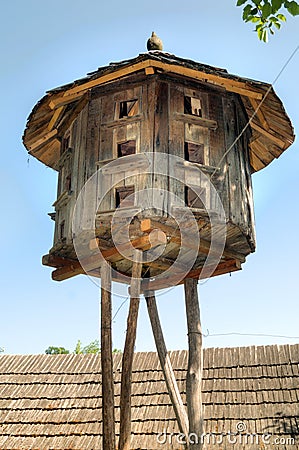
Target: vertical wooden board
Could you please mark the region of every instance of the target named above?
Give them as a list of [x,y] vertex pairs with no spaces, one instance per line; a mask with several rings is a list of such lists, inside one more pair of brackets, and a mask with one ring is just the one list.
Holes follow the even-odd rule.
[[185,141],[204,145],[204,150],[205,164],[209,164],[209,131],[207,128],[200,126],[192,124],[186,123],[185,126]]
[[[85,157],[86,169],[85,178],[87,182],[95,173],[97,169],[96,163],[98,160],[98,156],[100,120],[100,110],[101,100],[98,98],[91,101],[88,106],[87,132],[86,139],[86,146]],[[89,187],[88,194],[85,199],[84,206],[86,212],[91,220],[89,225],[93,228],[94,225],[93,220],[93,215],[96,209],[97,197],[97,177],[93,177],[89,183]]]
[[140,123],[138,122],[134,123],[131,123],[126,126],[126,140],[135,140],[136,142],[136,153],[139,153],[140,151]]
[[[86,152],[86,148],[88,117],[88,107],[86,106],[81,113],[81,119],[78,144],[79,148],[79,158],[78,165],[79,163],[78,178],[78,194],[82,190],[87,180],[87,169]],[[81,212],[83,217],[88,220],[90,216],[90,209],[89,211],[90,205],[83,203]]]
[[[224,125],[225,125],[224,120],[222,94],[220,93],[209,93],[209,105],[210,119],[217,121],[217,129],[210,131],[209,160],[209,165],[219,168],[219,163],[224,154],[226,147]],[[221,170],[219,174],[215,173],[211,180],[217,191],[222,203],[226,216],[229,217],[229,196],[228,173],[228,166],[225,160],[221,166]],[[212,209],[216,207],[216,205],[211,205]]]
[[177,113],[181,113],[180,114],[184,113],[184,88],[170,83],[169,86],[170,93],[169,100],[169,110],[170,116]]
[[75,197],[77,198],[78,194],[78,189],[77,182],[79,166],[78,165],[80,149],[79,149],[78,145],[76,145],[77,140],[78,126],[78,118],[76,118],[71,127],[70,132],[70,145],[73,151],[73,160],[72,175],[73,173],[72,189]]
[[98,172],[98,179],[97,183],[98,187],[97,192],[98,190],[98,196],[97,200],[98,206],[98,211],[100,212],[109,211],[114,208],[114,191],[115,190],[111,189],[112,183],[112,176],[110,175],[105,174],[105,176],[102,172]]
[[88,106],[88,122],[86,142],[86,166],[87,164],[86,173],[87,179],[95,173],[96,169],[96,163],[98,160],[98,154],[100,127],[101,101],[100,97],[91,101]]
[[248,145],[250,137],[245,135],[244,140],[244,165],[245,169],[246,187],[246,194],[248,213],[248,224],[250,231],[250,236],[252,240],[254,247],[256,243],[255,220],[254,210],[253,191],[252,186],[251,169],[249,151],[249,145]]
[[[180,158],[184,159],[184,121],[175,120],[175,113],[184,113],[184,96],[183,89],[171,84],[169,86],[169,153]],[[177,180],[177,175],[178,169],[176,164],[174,165],[171,164],[169,168],[169,189],[174,195],[171,200],[172,204],[171,206],[179,205],[184,202],[185,192],[183,183]]]
[[[169,118],[168,109],[168,84],[164,82],[158,82],[156,85],[156,103],[154,121],[154,152],[168,154],[169,150],[168,148],[169,130],[168,122]],[[154,189],[153,194],[153,206],[158,209],[158,214],[165,216],[168,214],[168,193],[169,189],[168,176],[169,171],[168,164],[168,160],[165,156],[162,160],[155,158],[154,163],[154,174],[153,185]],[[164,175],[158,175],[161,170]]]
[[[152,81],[149,83],[144,84],[142,88],[141,105],[141,110],[142,120],[140,126],[140,152],[143,153],[154,152],[154,122],[155,100],[155,90],[156,82]],[[142,196],[145,201],[147,205],[152,206],[153,202],[152,194],[150,190],[152,189],[153,178],[151,173],[148,173],[139,178],[139,189],[146,190],[147,193],[143,192]],[[150,170],[151,170],[152,165],[151,163]],[[152,164],[152,157],[151,162]]]
[[[240,166],[240,170],[239,185],[241,200],[240,207],[240,211],[242,223],[240,224],[247,235],[249,231],[248,225],[249,226],[248,208],[247,187],[247,183],[245,169],[244,159],[246,150],[244,149],[245,142],[243,134],[238,141],[237,144]],[[237,108],[238,132],[238,133],[242,133],[243,125],[238,114],[238,110]]]
[[239,133],[243,133],[239,141],[239,146],[241,169],[242,178],[241,179],[243,200],[242,203],[242,207],[244,224],[244,228],[250,237],[252,241],[253,245],[255,245],[255,224],[254,215],[253,196],[252,189],[251,170],[249,152],[249,145],[251,133],[248,127],[245,131],[248,120],[247,116],[241,105],[238,108],[238,119]]
[[[126,138],[128,141],[131,140],[135,140],[136,142],[136,154],[140,153],[140,124],[141,123],[137,122],[135,123],[131,123],[127,125],[126,130]],[[125,174],[125,185],[130,186],[134,186],[135,192],[140,191],[138,190],[143,190],[143,186],[141,185],[140,187],[139,182],[142,181],[142,177],[136,176],[137,175],[130,176],[130,172],[129,172]],[[136,196],[135,199],[135,205],[137,204],[136,201]]]
[[127,131],[126,126],[120,126],[116,128],[113,128],[112,133],[112,144],[111,142],[112,148],[112,152],[110,157],[113,158],[117,158],[118,156],[118,144],[119,144],[126,141],[127,139]]
[[112,94],[108,94],[104,96],[103,96],[101,100],[101,124],[105,124],[113,121],[114,119],[115,102]]
[[230,149],[226,157],[226,162],[228,166],[229,193],[230,213],[230,220],[237,225],[242,224],[241,207],[241,202],[242,200],[240,190],[240,163],[238,146],[235,144],[231,149],[231,147],[237,136],[236,111],[235,108],[235,96],[228,93],[224,101],[225,134],[226,144],[226,150]]
[[78,137],[77,144],[79,149],[78,174],[78,193],[84,185],[87,180],[86,175],[86,140],[87,130],[88,110],[86,105],[80,114],[80,121],[78,124],[78,134],[77,139]]
[[109,128],[105,126],[101,126],[100,133],[100,143],[99,160],[105,161],[108,160],[113,159],[115,156],[114,151],[113,130],[112,128]]

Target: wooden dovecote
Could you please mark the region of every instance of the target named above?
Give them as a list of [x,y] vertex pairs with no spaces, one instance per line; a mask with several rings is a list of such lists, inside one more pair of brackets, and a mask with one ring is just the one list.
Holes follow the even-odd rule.
[[[58,194],[54,205],[56,213],[54,244],[48,255],[44,257],[44,263],[56,267],[58,271],[53,273],[53,278],[59,280],[84,272],[77,260],[72,244],[71,219],[78,196],[85,183],[100,168],[104,168],[106,164],[121,157],[134,154],[142,167],[142,154],[160,152],[177,156],[185,160],[185,175],[192,182],[194,166],[199,166],[207,176],[213,175],[211,180],[221,199],[227,220],[227,236],[223,256],[215,273],[222,273],[238,269],[249,253],[254,251],[255,241],[251,180],[251,173],[260,170],[282,154],[294,140],[293,129],[280,101],[270,85],[228,74],[226,70],[216,68],[186,60],[164,52],[152,51],[130,60],[111,64],[91,73],[87,77],[48,92],[35,107],[29,117],[24,135],[24,143],[30,154],[59,172]],[[105,197],[100,206],[98,220],[101,230],[98,234],[103,252],[114,246],[108,231],[103,227],[103,223],[109,224],[109,216],[125,197],[145,186],[124,185],[122,181]],[[157,263],[151,265],[150,272],[155,275],[172,263],[178,254],[179,244],[175,247],[176,232],[173,221],[163,219],[160,226],[172,242],[166,247],[159,270]],[[191,204],[197,220],[205,220],[202,202],[189,187],[177,185],[166,187],[182,199],[188,208]],[[209,247],[209,227],[201,227],[202,257],[194,267],[194,276],[198,276]],[[148,232],[143,222],[131,234],[142,244],[142,239]],[[132,265],[122,263],[120,272],[130,274]],[[110,258],[111,263],[118,267],[116,251]],[[150,216],[155,227],[161,218]],[[161,187],[147,182],[147,188]],[[137,206],[131,194],[131,204],[125,206]],[[150,230],[153,224],[148,224]]]

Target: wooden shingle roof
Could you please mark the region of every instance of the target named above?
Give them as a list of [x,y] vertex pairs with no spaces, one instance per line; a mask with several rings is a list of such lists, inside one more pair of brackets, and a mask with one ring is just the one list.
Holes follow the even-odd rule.
[[230,74],[226,70],[199,63],[164,52],[158,51],[143,53],[132,59],[115,63],[102,67],[83,78],[50,91],[37,103],[29,116],[23,138],[23,142],[29,153],[50,167],[57,169],[60,152],[60,142],[62,131],[71,124],[89,100],[89,94],[92,89],[125,79],[135,74],[146,74],[146,76],[158,76],[162,73],[169,75],[177,79],[184,78],[195,82],[207,84],[211,87],[216,86],[223,88],[228,92],[239,94],[247,112],[253,134],[250,149],[251,163],[254,171],[261,170],[282,154],[293,142],[295,138],[291,122],[284,109],[283,105],[270,84]]
[[[97,450],[102,449],[101,442],[102,417],[101,410],[101,372],[99,355],[1,355],[0,360],[0,449],[57,449],[72,449]],[[205,433],[210,432],[219,437],[223,433],[235,433],[240,422],[246,426],[246,433],[257,434],[258,444],[248,445],[226,445],[206,445],[206,449],[251,449],[268,448],[262,441],[262,435],[271,434],[271,439],[280,439],[280,445],[271,445],[271,449],[294,449],[299,447],[299,345],[266,346],[235,348],[210,348],[204,350],[203,395],[205,423]],[[184,448],[174,439],[169,439],[170,433],[179,433],[159,362],[156,353],[136,353],[133,366],[132,427],[132,449],[175,449]],[[185,402],[185,381],[187,361],[187,351],[172,351],[170,355],[180,390]],[[116,406],[119,406],[121,355],[115,354],[114,361]],[[157,436],[165,431],[168,443],[159,444]],[[116,412],[116,431],[119,431],[119,408]]]

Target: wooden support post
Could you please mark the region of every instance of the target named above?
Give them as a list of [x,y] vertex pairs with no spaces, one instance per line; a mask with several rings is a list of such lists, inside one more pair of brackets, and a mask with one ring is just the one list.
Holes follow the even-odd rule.
[[101,353],[102,387],[102,406],[103,428],[103,449],[111,450],[115,450],[116,447],[115,436],[114,395],[113,369],[112,348],[112,335],[111,328],[112,316],[111,293],[111,268],[108,262],[101,267]]
[[149,315],[157,350],[170,398],[174,409],[180,432],[184,434],[187,440],[189,429],[188,417],[180,394],[166,346],[160,321],[155,297],[154,293],[148,292],[145,296]]
[[194,433],[198,438],[198,443],[192,444],[192,449],[197,450],[202,449],[201,438],[203,431],[202,393],[202,332],[200,318],[200,313],[197,288],[198,281],[195,279],[188,278],[184,279],[185,298],[188,333],[188,345],[189,349],[188,358],[188,365],[186,381],[186,388],[187,406],[189,422],[189,434]]
[[135,249],[133,257],[132,279],[130,293],[130,304],[127,322],[127,328],[126,337],[122,362],[121,385],[120,404],[120,427],[119,450],[130,450],[131,446],[131,395],[132,373],[133,360],[137,325],[138,314],[140,299],[140,283],[142,267],[142,259],[143,255],[142,251]]

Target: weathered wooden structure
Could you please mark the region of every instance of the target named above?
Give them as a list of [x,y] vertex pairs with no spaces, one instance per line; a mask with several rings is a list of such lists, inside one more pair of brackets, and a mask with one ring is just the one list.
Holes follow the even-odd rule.
[[[111,280],[129,283],[131,299],[123,361],[120,407],[120,449],[130,449],[130,409],[132,364],[140,293],[144,291],[161,364],[180,430],[184,435],[191,431],[200,434],[202,428],[201,405],[201,334],[196,285],[212,247],[211,216],[219,214],[219,205],[211,191],[216,190],[225,216],[224,246],[213,270],[213,276],[240,269],[247,255],[255,250],[255,238],[251,175],[281,155],[294,140],[293,129],[280,101],[270,85],[229,74],[224,70],[197,63],[159,51],[151,51],[131,60],[109,65],[90,74],[85,78],[51,91],[36,105],[29,118],[24,136],[24,143],[31,155],[59,172],[57,200],[54,204],[55,233],[53,247],[43,259],[44,264],[54,267],[53,279],[60,281],[85,272],[102,278],[102,331],[103,421],[104,449],[115,449],[113,376],[111,352]],[[187,380],[188,417],[181,398],[167,352],[156,307],[154,290],[177,284],[178,280],[170,271],[183,249],[185,253],[179,265],[180,283],[184,281],[189,341],[189,362]],[[74,247],[72,220],[75,207],[86,183],[96,175],[95,189],[82,206],[82,218],[89,207],[96,213],[91,224],[96,239],[87,243],[88,252],[79,258]],[[200,238],[182,240],[182,234],[189,224],[183,217],[186,209],[190,212]],[[147,251],[163,246],[156,258],[147,258]],[[189,268],[189,250],[196,251],[196,257]],[[223,233],[223,222],[216,230],[216,237]],[[123,211],[115,224],[112,219],[119,210]],[[159,275],[169,269],[171,274],[159,279]],[[174,159],[158,158],[162,154],[171,155]],[[178,215],[181,221],[182,229],[177,226]],[[100,248],[102,259],[96,253]],[[126,225],[127,234],[122,231]]]

